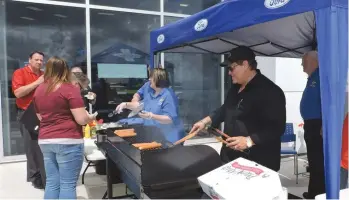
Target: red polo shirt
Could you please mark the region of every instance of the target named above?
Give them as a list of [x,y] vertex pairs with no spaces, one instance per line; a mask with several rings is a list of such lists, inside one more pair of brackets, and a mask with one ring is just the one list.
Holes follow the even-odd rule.
[[342,140],[342,144],[341,161],[341,167],[342,167],[348,170],[348,115],[347,113],[343,126]]
[[[32,71],[29,65],[26,65],[25,67],[18,69],[13,73],[12,82],[12,90],[13,92],[17,89],[23,86],[25,86],[34,82],[44,73],[40,71],[40,74],[38,75]],[[16,98],[16,103],[18,108],[25,110],[26,110],[29,105],[31,102],[32,101],[35,90],[34,90],[25,96],[20,98]]]

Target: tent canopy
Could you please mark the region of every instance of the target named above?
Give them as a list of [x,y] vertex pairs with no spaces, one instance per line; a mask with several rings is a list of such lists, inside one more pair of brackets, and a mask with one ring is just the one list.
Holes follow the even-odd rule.
[[[216,54],[222,54],[239,45],[244,45],[249,46],[254,50],[257,55],[266,56],[291,57],[299,57],[305,52],[311,50],[312,46],[316,45],[315,24],[315,17],[312,11],[328,7],[334,5],[347,8],[347,0],[337,0],[332,2],[328,0],[314,0],[310,1],[298,0],[227,0],[216,5],[201,12],[158,29],[151,32],[151,52],[156,52],[160,51],[167,52],[215,53]],[[267,8],[266,5],[272,5],[282,7],[276,8]],[[272,4],[276,2],[281,2],[278,4]],[[285,5],[281,6],[283,1]]]
[[301,57],[305,52],[317,48],[319,56],[320,79],[323,122],[323,127],[326,185],[327,198],[339,198],[339,179],[341,140],[341,135],[344,113],[345,90],[348,73],[348,0],[242,0],[226,0],[201,12],[158,29],[151,32],[150,39],[151,65],[154,65],[154,55],[160,52],[203,53],[223,54],[240,45],[249,46],[257,55],[264,56],[291,57]]

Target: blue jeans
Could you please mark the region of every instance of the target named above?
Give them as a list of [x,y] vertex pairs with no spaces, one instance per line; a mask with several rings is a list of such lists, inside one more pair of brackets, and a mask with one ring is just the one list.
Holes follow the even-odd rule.
[[348,188],[348,170],[341,167],[340,172],[340,189],[344,189]]
[[43,154],[46,173],[46,185],[45,190],[44,199],[77,199],[76,190],[77,181],[79,177],[83,162],[83,158],[84,146],[83,144],[40,144],[40,147]]

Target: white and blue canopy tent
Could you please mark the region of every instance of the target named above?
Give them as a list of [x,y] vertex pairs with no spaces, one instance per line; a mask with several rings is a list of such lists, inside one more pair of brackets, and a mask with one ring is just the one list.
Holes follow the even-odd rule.
[[323,124],[323,128],[326,184],[326,192],[327,198],[339,199],[340,165],[342,127],[344,115],[345,90],[348,73],[348,0],[226,0],[201,12],[158,29],[151,32],[151,65],[158,61],[158,53],[163,52],[226,54],[229,50],[240,45],[250,46],[258,56],[294,57],[299,58],[306,52],[314,49],[318,49],[320,71]]

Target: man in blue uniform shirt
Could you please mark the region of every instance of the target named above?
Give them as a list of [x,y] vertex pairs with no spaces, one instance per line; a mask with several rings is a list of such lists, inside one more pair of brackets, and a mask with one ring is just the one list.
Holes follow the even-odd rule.
[[322,124],[321,104],[320,89],[320,81],[318,63],[318,55],[316,51],[310,51],[304,55],[302,59],[303,71],[308,75],[308,79],[307,84],[302,97],[300,104],[300,112],[302,117],[304,121],[304,138],[306,143],[307,149],[307,154],[309,166],[310,180],[309,178],[308,192],[303,193],[304,198],[309,199],[314,199],[316,195],[320,194],[325,193],[324,159],[323,152]]

